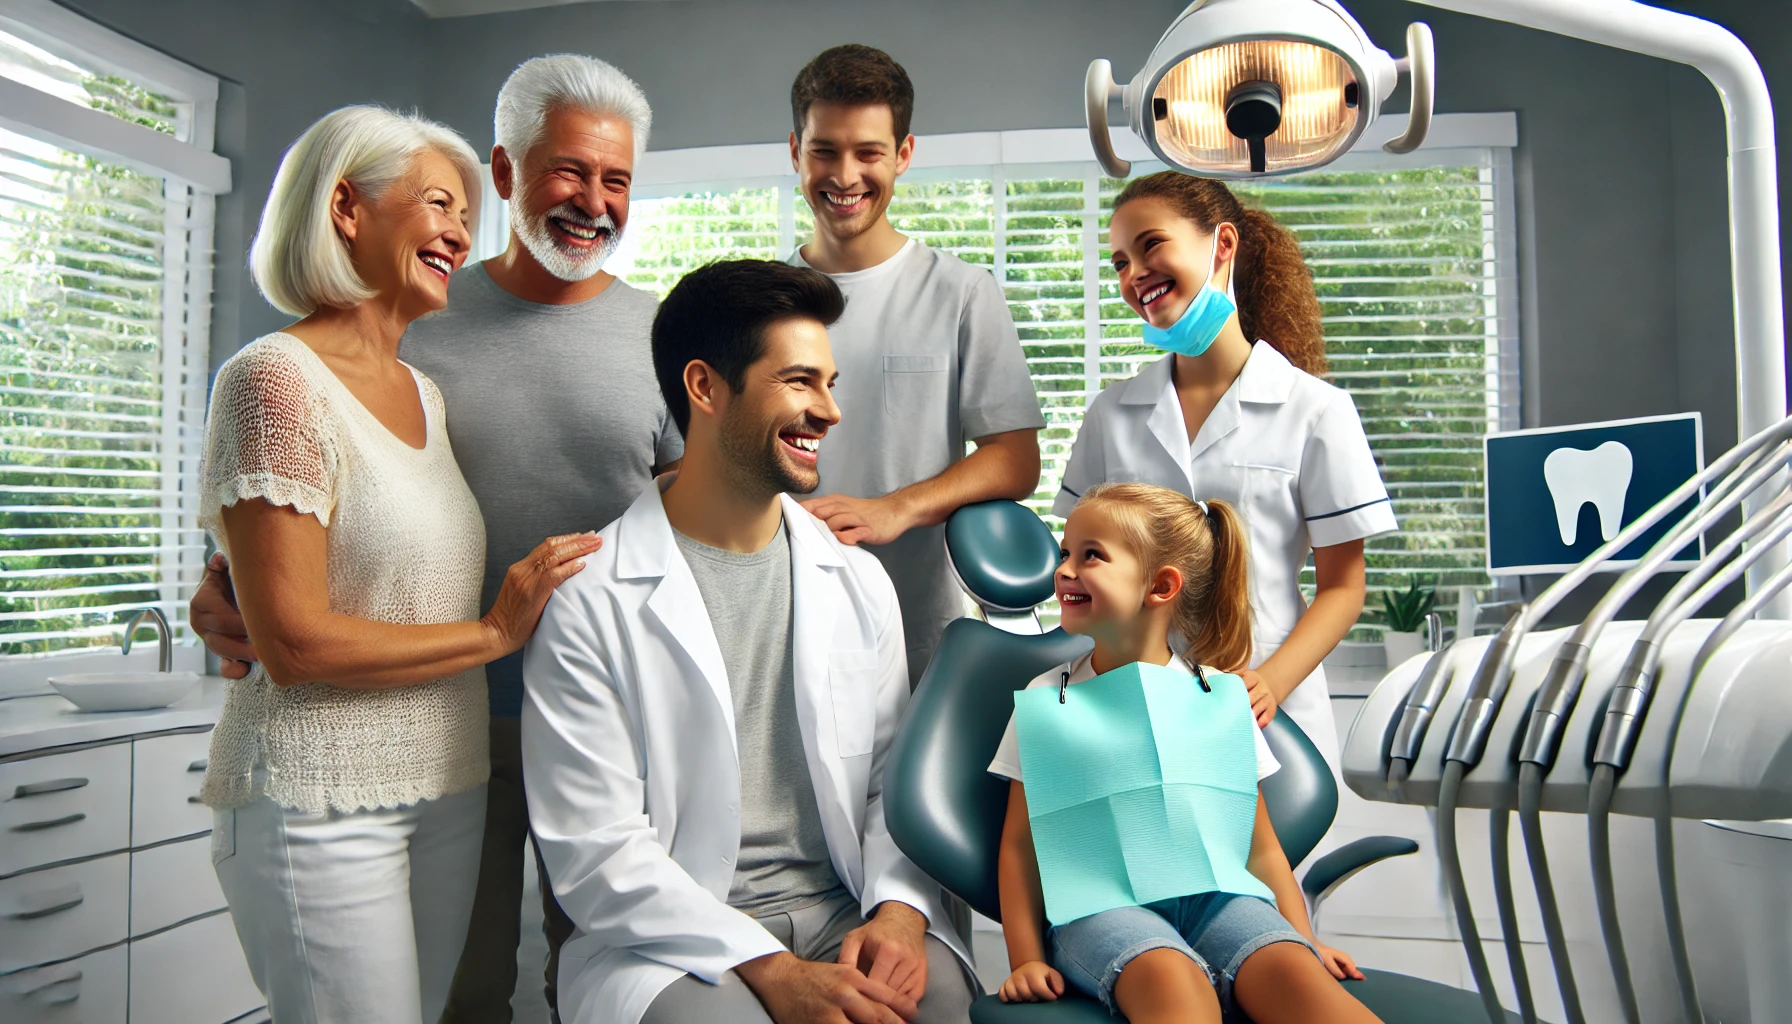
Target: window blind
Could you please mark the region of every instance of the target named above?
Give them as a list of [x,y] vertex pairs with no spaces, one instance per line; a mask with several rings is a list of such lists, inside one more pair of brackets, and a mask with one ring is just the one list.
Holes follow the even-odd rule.
[[[205,540],[195,525],[191,491],[203,411],[207,338],[203,305],[209,297],[210,197],[162,176],[0,129],[0,429],[0,654],[43,654],[118,641],[121,617],[146,605],[160,608],[173,624],[184,623],[186,597],[201,575]],[[0,31],[0,75],[164,134],[180,136],[191,131],[192,107],[119,77],[103,74]]]
[[[1235,186],[1295,233],[1320,295],[1332,382],[1352,393],[1402,529],[1367,543],[1370,599],[1353,641],[1379,638],[1379,593],[1416,582],[1436,587],[1447,620],[1464,588],[1484,601],[1495,584],[1486,576],[1481,441],[1486,432],[1517,426],[1519,390],[1509,234],[1501,231],[1501,161],[1490,150],[1456,151],[1447,165],[1390,170],[1324,170]],[[1092,163],[929,172],[899,181],[889,214],[899,231],[990,270],[1005,291],[1047,423],[1040,437],[1044,472],[1030,506],[1047,519],[1084,410],[1100,389],[1131,376],[1162,353],[1143,344],[1139,320],[1121,300],[1107,245],[1108,217],[1123,182],[1102,177]],[[787,256],[778,239],[805,237],[812,227],[807,207],[787,184],[638,199],[632,204],[626,249],[612,269],[631,282],[663,294],[685,271],[716,258]]]

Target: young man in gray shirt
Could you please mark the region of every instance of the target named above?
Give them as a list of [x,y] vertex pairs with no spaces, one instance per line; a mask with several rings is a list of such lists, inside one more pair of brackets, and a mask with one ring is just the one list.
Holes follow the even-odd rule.
[[[485,520],[488,544],[483,606],[489,607],[509,567],[543,536],[596,529],[618,517],[654,478],[681,458],[684,443],[659,394],[651,360],[650,331],[658,300],[600,270],[626,223],[632,169],[651,128],[651,110],[637,86],[613,66],[593,58],[563,55],[526,61],[512,75],[498,95],[492,168],[499,195],[509,200],[511,236],[505,253],[462,270],[451,279],[448,308],[411,326],[399,355],[431,378],[443,393],[450,443]],[[482,865],[468,937],[442,1024],[499,1024],[511,1020],[528,824],[520,744],[521,660],[521,652],[486,666],[491,705],[491,766]],[[192,621],[215,653],[238,663],[225,674],[241,674],[240,660],[255,656],[215,571],[192,600]],[[546,976],[549,1009],[554,1007],[558,949],[571,930],[541,874],[549,952]]]
[[1037,433],[1045,425],[1014,324],[1001,289],[989,272],[899,233],[886,216],[897,177],[907,170],[915,142],[908,129],[915,96],[907,72],[884,52],[849,44],[826,50],[801,71],[792,87],[791,156],[814,219],[814,234],[788,260],[829,274],[846,297],[845,313],[829,330],[841,379],[835,393],[844,419],[821,452],[819,497],[803,503],[845,543],[865,545],[886,566],[901,600],[912,680],[919,680],[947,623],[963,613],[965,602],[946,560],[943,522],[962,505],[994,499],[1023,499],[1034,493],[1041,469]]

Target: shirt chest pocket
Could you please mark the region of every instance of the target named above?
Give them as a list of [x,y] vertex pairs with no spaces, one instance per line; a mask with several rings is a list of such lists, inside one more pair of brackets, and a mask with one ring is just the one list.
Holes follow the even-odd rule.
[[1267,462],[1239,461],[1225,468],[1240,492],[1239,506],[1247,515],[1270,516],[1280,521],[1295,521],[1300,518],[1297,497],[1297,471]]
[[876,703],[879,674],[878,656],[876,650],[836,650],[829,653],[828,678],[839,752],[842,758],[870,755],[873,751],[876,729]]
[[886,413],[903,421],[915,419],[940,419],[947,408],[948,360],[945,355],[886,355],[883,359],[884,400]]

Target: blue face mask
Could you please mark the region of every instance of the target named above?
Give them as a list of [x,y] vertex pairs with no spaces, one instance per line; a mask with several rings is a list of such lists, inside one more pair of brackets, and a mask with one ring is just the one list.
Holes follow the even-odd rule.
[[1217,232],[1208,278],[1184,312],[1169,329],[1157,328],[1147,322],[1143,328],[1143,340],[1154,347],[1193,358],[1205,353],[1237,309],[1233,296],[1232,275],[1228,278],[1227,290],[1223,293],[1214,287],[1213,276],[1217,266]]

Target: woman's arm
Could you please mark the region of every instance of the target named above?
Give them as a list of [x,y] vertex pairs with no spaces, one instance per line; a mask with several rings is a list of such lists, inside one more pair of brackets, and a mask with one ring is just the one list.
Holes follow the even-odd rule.
[[1357,622],[1363,607],[1366,591],[1366,565],[1362,539],[1314,549],[1316,597],[1276,653],[1256,669],[1239,673],[1251,691],[1253,706],[1260,726],[1266,725],[1291,692],[1312,673]]
[[1257,804],[1256,817],[1247,867],[1254,876],[1270,889],[1275,898],[1276,907],[1298,933],[1314,944],[1327,968],[1337,978],[1362,980],[1362,974],[1348,955],[1320,944],[1312,929],[1303,893],[1294,876],[1269,817],[1266,804],[1260,794]]
[[1003,930],[1012,972],[999,993],[1004,1001],[1051,1001],[1064,993],[1063,977],[1046,963],[1044,901],[1022,782],[1011,781],[1009,800],[998,857],[998,884]]
[[278,685],[323,682],[342,687],[376,689],[414,685],[450,676],[520,649],[533,630],[554,587],[583,568],[581,557],[595,551],[601,542],[592,534],[552,537],[511,568],[491,611],[479,620],[431,625],[403,625],[379,622],[331,612],[328,597],[326,530],[314,516],[258,499],[245,499],[222,509],[237,604],[268,676]]

